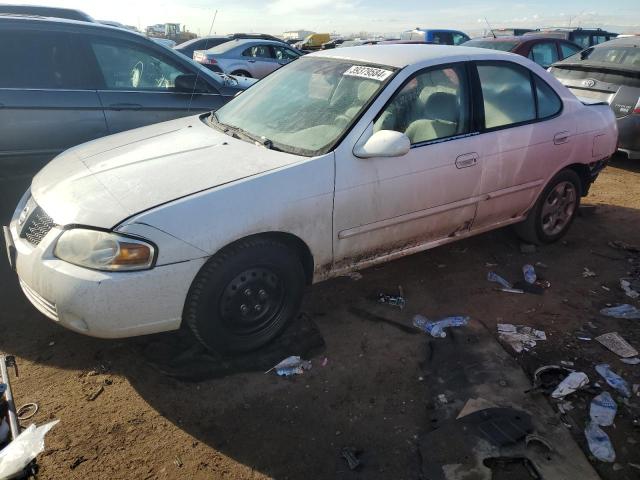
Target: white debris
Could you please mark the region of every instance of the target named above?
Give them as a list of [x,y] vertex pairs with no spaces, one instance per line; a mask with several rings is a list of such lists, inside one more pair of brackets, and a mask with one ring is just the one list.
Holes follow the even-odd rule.
[[582,276],[585,278],[595,277],[596,275],[597,274],[585,266],[583,269]]
[[583,387],[589,383],[589,379],[587,375],[583,372],[572,372],[561,382],[551,394],[552,398],[557,399],[562,398],[570,394]]
[[638,351],[633,347],[621,336],[616,332],[610,332],[596,337],[596,340],[604,346],[621,357],[628,358],[638,356]]
[[640,293],[632,288],[631,284],[628,280],[622,279],[620,279],[620,285],[623,290],[627,296],[633,299],[636,299],[640,298]]
[[535,347],[538,341],[543,341],[547,339],[544,331],[534,329],[528,326],[508,324],[500,324],[497,324],[497,326],[499,337],[501,340],[507,343],[518,353],[525,351]]

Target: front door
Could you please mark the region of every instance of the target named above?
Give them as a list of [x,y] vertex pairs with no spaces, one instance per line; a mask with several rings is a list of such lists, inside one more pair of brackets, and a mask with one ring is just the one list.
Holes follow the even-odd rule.
[[334,257],[337,268],[362,260],[366,260],[418,246],[431,241],[461,234],[469,230],[474,219],[482,174],[482,163],[477,151],[476,137],[472,135],[469,87],[466,66],[462,63],[444,67],[440,66],[418,72],[406,81],[368,129],[368,134],[380,130],[393,130],[405,133],[412,143],[411,151],[403,157],[359,159],[349,152],[343,156],[337,153],[334,217]]
[[180,75],[193,73],[184,66],[160,52],[140,43],[124,41],[107,37],[97,37],[92,39],[90,49],[95,56],[96,63],[103,80],[102,87],[97,91],[104,108],[105,115],[110,134],[151,124],[170,120],[188,115],[192,92],[180,92],[175,90],[174,79]]

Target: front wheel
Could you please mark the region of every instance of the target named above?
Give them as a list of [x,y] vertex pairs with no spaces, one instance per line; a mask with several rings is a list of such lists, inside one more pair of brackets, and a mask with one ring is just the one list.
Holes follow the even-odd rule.
[[535,205],[529,213],[525,221],[514,226],[519,237],[528,242],[539,245],[552,243],[558,240],[566,234],[576,215],[579,207],[582,191],[580,177],[572,170],[563,170],[552,179],[543,191]]
[[294,251],[280,242],[267,238],[255,238],[244,240],[218,253],[207,262],[198,274],[189,292],[185,306],[183,319],[202,343],[211,350],[228,353],[254,350],[264,345],[281,333],[291,319],[298,313],[305,287],[305,275],[301,262]]

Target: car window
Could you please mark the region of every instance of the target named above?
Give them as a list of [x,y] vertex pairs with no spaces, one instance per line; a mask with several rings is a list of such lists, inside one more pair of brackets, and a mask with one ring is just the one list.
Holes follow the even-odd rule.
[[0,87],[9,88],[38,89],[84,89],[95,88],[95,73],[89,66],[90,62],[78,57],[82,50],[76,48],[78,43],[72,34],[53,32],[15,31],[6,29],[0,31]]
[[433,69],[418,74],[412,78],[396,93],[391,101],[374,122],[374,131],[385,130],[392,130],[404,133],[408,136],[412,144],[436,140],[469,132],[469,101],[464,68],[459,66],[452,67]]
[[583,49],[589,47],[590,45],[590,35],[586,33],[575,33],[574,31],[572,41],[583,48]]
[[596,45],[607,41],[608,40],[607,36],[603,35],[593,35],[592,40],[593,38],[593,45]]
[[291,60],[296,59],[299,55],[294,52],[286,47],[278,46],[272,46],[273,50],[274,56],[277,60]]
[[479,64],[477,68],[480,81],[484,105],[485,128],[489,129],[534,120],[536,116],[535,101],[533,93],[529,71],[517,65],[504,63],[502,64]]
[[562,59],[566,58],[572,55],[573,55],[581,50],[580,48],[570,44],[562,42],[560,45],[562,55]]
[[115,42],[111,43],[106,40],[94,40],[91,45],[103,77],[106,89],[127,90],[163,91],[174,89],[175,84],[175,78],[183,74],[192,73],[185,68],[173,63],[169,63],[159,54],[140,45]]
[[437,44],[440,44],[451,45],[453,42],[451,33],[447,32],[434,32],[433,35],[433,42]]
[[251,57],[258,58],[274,58],[268,45],[256,45],[246,49],[241,55]]
[[536,92],[538,109],[538,119],[542,119],[554,116],[559,113],[562,107],[562,103],[559,97],[553,89],[548,84],[538,77],[534,75],[534,80],[536,88]]
[[558,56],[557,49],[555,42],[540,42],[532,46],[529,56],[533,61],[542,66],[546,68],[558,60]]
[[453,33],[452,36],[454,45],[459,45],[469,40],[469,38],[464,35],[457,33]]
[[409,40],[412,41],[426,41],[426,32],[417,31],[415,32],[411,32]]

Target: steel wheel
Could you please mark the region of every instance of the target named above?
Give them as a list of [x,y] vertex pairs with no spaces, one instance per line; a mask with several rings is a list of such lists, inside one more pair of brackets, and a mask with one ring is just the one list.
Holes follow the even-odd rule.
[[565,181],[557,184],[548,194],[543,203],[541,211],[541,226],[544,233],[549,236],[553,236],[559,234],[571,221],[576,210],[578,195],[574,186],[571,182]]
[[220,301],[220,313],[222,320],[227,328],[236,335],[251,335],[264,329],[272,323],[274,318],[280,313],[284,302],[284,289],[279,274],[270,268],[260,267],[243,271],[232,280],[225,288]]

